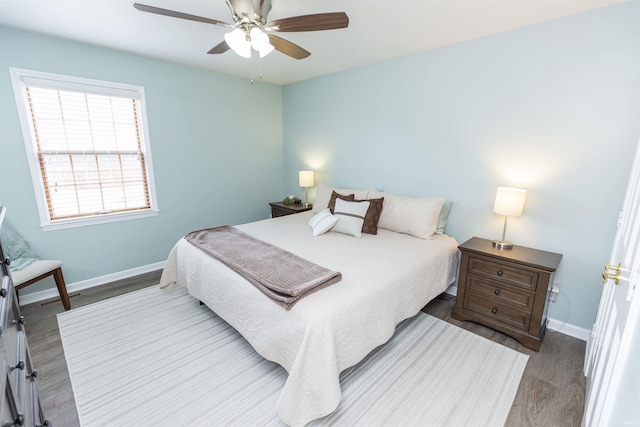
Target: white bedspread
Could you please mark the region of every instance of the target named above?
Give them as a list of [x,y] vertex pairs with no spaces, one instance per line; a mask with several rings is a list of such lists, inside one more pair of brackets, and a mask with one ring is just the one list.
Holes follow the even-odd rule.
[[363,235],[361,239],[334,232],[315,237],[307,223],[312,216],[311,211],[237,226],[244,232],[285,249],[322,266],[343,273],[342,281],[302,299],[289,311],[271,300],[246,280],[182,238],[170,253],[161,280],[161,286],[176,283],[187,288],[190,294],[204,303],[241,333],[262,356],[283,366],[290,373],[278,401],[278,411],[283,421],[290,425],[301,425],[331,413],[339,404],[341,397],[339,375],[341,371],[359,362],[372,350],[390,339],[398,322],[414,315],[432,299],[454,282],[457,265],[457,242],[451,236],[441,235],[429,241],[381,229],[377,235]]

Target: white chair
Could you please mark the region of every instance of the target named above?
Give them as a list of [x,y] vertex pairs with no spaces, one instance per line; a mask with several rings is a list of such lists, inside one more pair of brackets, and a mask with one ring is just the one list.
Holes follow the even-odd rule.
[[17,291],[49,276],[53,275],[61,300],[65,310],[70,310],[71,307],[62,270],[63,261],[53,260],[38,260],[22,270],[18,270],[10,272],[16,291]]
[[17,292],[26,287],[49,276],[53,276],[63,305],[66,311],[71,308],[62,270],[63,261],[53,260],[45,260],[39,259],[38,255],[30,249],[28,244],[22,237],[7,221],[3,221],[0,230],[0,237],[2,241],[3,247],[6,251],[5,255],[9,260],[9,264],[10,274]]

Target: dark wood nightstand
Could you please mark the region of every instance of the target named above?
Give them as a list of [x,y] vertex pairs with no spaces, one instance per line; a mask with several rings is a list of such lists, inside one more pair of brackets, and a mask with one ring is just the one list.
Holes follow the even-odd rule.
[[462,253],[460,264],[456,304],[452,312],[452,317],[459,320],[476,322],[507,334],[520,342],[524,346],[538,352],[546,329],[548,307],[547,290],[563,255],[515,245],[512,250],[500,250],[492,247],[492,241],[475,237],[458,246]]
[[270,202],[271,209],[272,213],[272,218],[298,213],[311,210],[312,206],[310,205],[306,207],[302,204],[292,204],[288,205],[281,202]]

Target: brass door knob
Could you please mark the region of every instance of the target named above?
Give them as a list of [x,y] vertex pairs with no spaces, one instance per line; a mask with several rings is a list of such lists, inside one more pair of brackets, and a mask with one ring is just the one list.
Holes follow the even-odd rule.
[[602,274],[603,284],[606,284],[608,280],[613,280],[615,285],[619,284],[621,280],[627,280],[622,277],[622,270],[627,271],[621,268],[621,262],[617,264],[619,265],[615,265],[607,263],[604,266],[604,270]]

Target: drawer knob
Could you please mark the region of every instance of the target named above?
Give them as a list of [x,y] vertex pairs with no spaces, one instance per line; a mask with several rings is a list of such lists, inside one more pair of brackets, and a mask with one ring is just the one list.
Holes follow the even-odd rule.
[[1,262],[4,264],[8,266],[10,265],[11,261],[9,257],[7,257]]
[[498,289],[497,288],[494,292],[495,295],[500,295],[500,290]]
[[10,366],[10,369],[13,370],[17,369],[24,370],[25,366],[25,362],[21,360],[14,366]]
[[498,273],[497,274],[498,276],[502,276],[503,274],[504,273],[500,270],[496,272]]
[[494,308],[490,311],[494,314],[496,314],[498,310],[496,309],[498,308]]

